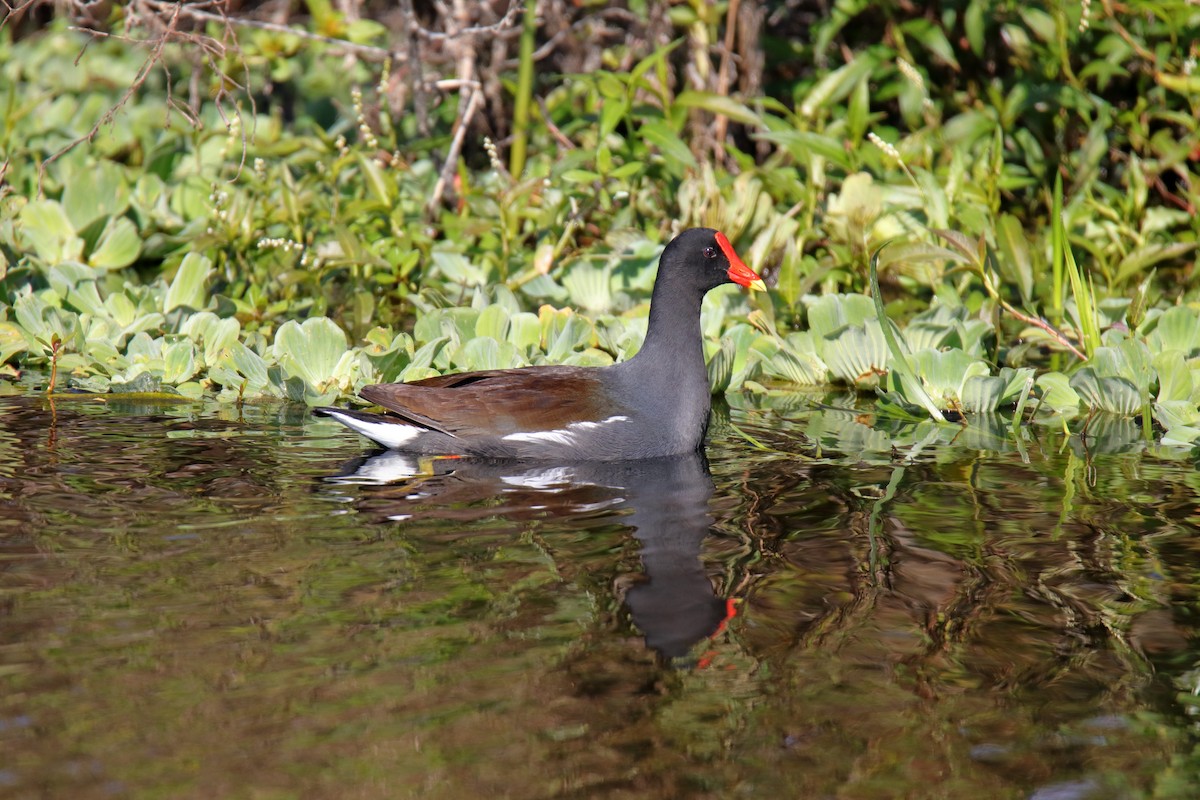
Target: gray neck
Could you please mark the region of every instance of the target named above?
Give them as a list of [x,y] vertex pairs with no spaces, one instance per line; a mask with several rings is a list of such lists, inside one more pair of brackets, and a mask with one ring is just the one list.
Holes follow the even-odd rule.
[[634,358],[618,366],[627,387],[635,388],[644,405],[652,405],[657,419],[672,421],[660,434],[674,441],[699,444],[707,425],[711,401],[700,330],[700,298],[695,296],[695,289],[685,290],[671,298],[672,288],[659,280],[653,293],[647,335],[642,347]]

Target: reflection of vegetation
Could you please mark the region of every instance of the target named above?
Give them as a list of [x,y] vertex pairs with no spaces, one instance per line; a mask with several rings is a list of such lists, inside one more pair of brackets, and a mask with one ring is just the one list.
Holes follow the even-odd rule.
[[[620,593],[643,578],[627,511],[614,511],[613,492],[585,486],[481,492],[463,475],[430,475],[415,482],[373,486],[323,482],[350,453],[341,439],[323,439],[298,405],[284,410],[142,403],[119,409],[56,400],[55,422],[41,403],[9,401],[0,419],[6,564],[0,583],[10,602],[0,650],[0,731],[18,792],[32,779],[52,794],[76,794],[104,779],[140,795],[271,791],[282,795],[393,794],[396,786],[422,786],[425,796],[458,797],[467,788],[549,795],[584,786],[663,796],[695,789],[726,796],[749,784],[794,796],[842,793],[921,796],[933,785],[964,794],[983,782],[1015,797],[1069,779],[1177,798],[1196,771],[1186,711],[1196,681],[1193,612],[1199,596],[1193,553],[1197,472],[1153,457],[1134,433],[1132,449],[1086,450],[1051,427],[1025,438],[1024,461],[1002,420],[980,450],[962,446],[972,427],[884,421],[871,428],[834,408],[805,411],[790,393],[767,426],[753,407],[732,416],[764,449],[726,433],[712,443],[714,530],[704,542],[704,565],[722,597],[734,597],[737,614],[720,635],[697,646],[696,669],[665,673],[619,606]],[[851,451],[855,436],[910,437],[901,462],[876,445]]]

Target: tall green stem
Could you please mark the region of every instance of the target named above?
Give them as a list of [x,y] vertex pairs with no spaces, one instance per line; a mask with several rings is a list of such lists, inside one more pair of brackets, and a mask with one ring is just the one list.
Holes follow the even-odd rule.
[[527,145],[527,133],[533,86],[534,65],[533,57],[537,25],[536,0],[526,0],[526,4],[522,34],[520,42],[518,80],[513,115],[509,170],[514,180],[519,180],[525,164]]
[[1063,255],[1064,241],[1062,215],[1062,180],[1061,173],[1056,175],[1052,204],[1051,237],[1052,276],[1053,278],[1050,317],[1055,324],[1061,324],[1064,304]]

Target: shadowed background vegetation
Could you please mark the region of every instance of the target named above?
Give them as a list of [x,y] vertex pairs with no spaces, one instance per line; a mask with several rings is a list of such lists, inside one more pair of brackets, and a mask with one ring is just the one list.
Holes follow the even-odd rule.
[[1189,446],[1200,437],[1200,315],[1194,283],[1200,143],[1200,75],[1194,74],[1200,9],[1186,2],[1031,4],[977,0],[926,7],[858,2],[423,3],[139,3],[18,6],[3,26],[0,148],[6,164],[0,204],[0,351],[9,390],[162,391],[234,401],[269,396],[328,403],[370,382],[413,379],[441,372],[551,362],[602,364],[628,357],[640,344],[657,251],[680,227],[718,226],[773,287],[769,297],[748,299],[729,288],[710,295],[703,318],[713,389],[767,392],[841,384],[883,396],[880,414],[916,419],[1002,412],[1056,426],[1085,425],[1095,411],[1140,421],[1144,436]]

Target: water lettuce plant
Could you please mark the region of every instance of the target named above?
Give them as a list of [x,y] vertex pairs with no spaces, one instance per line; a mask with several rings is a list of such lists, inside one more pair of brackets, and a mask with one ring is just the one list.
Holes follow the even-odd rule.
[[[860,4],[800,31],[781,17],[762,36],[763,63],[749,59],[737,77],[707,48],[732,21],[700,2],[672,5],[667,47],[597,46],[597,65],[548,75],[525,70],[536,49],[518,49],[515,85],[500,65],[485,105],[462,80],[401,91],[381,26],[342,24],[335,12],[299,21],[293,34],[255,30],[207,70],[194,71],[186,43],[166,42],[149,72],[143,52],[114,37],[91,42],[59,22],[37,32],[0,30],[3,180],[0,196],[0,391],[160,391],[240,402],[263,398],[322,404],[352,396],[365,383],[420,378],[441,372],[546,363],[602,364],[630,357],[641,341],[655,256],[678,227],[718,226],[773,287],[767,300],[719,291],[706,300],[702,322],[714,392],[774,393],[834,387],[881,398],[881,413],[942,423],[1001,412],[1045,424],[1095,427],[1095,414],[1140,420],[1145,435],[1183,446],[1199,442],[1200,309],[1192,281],[1198,237],[1194,55],[1176,46],[1197,21],[1187,5],[1129,14],[1111,7],[1034,9],[981,0],[930,19]],[[171,90],[187,75],[210,89],[182,114]],[[540,20],[515,13],[488,24],[522,26],[526,45]],[[507,160],[486,126],[514,133]],[[350,52],[306,37],[317,30],[359,48]],[[630,24],[652,24],[652,12],[635,3]],[[568,12],[595,25],[591,7]]]

